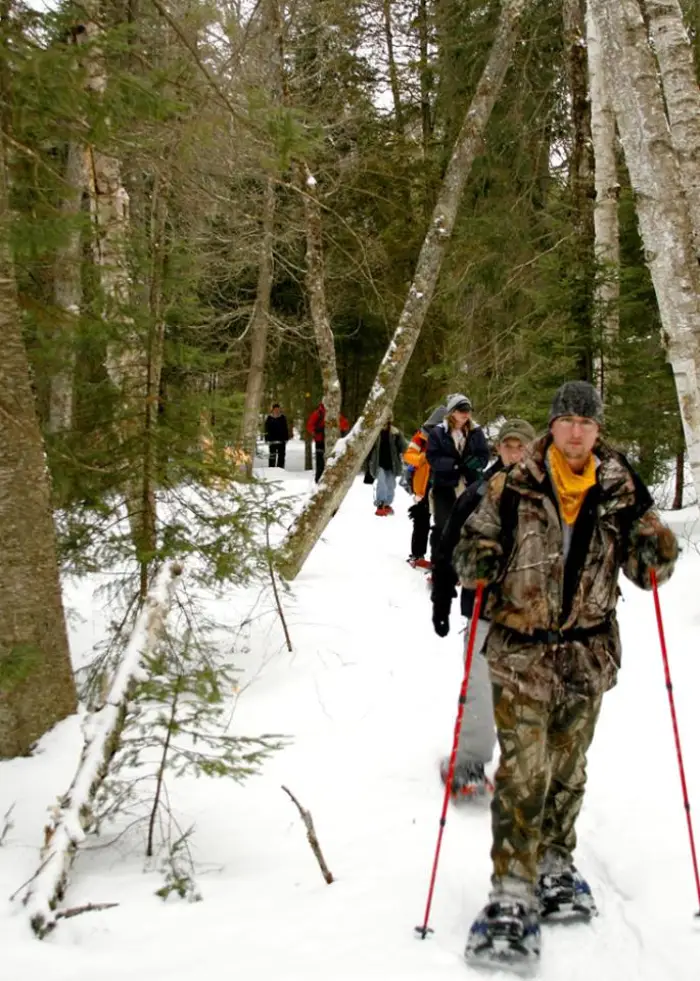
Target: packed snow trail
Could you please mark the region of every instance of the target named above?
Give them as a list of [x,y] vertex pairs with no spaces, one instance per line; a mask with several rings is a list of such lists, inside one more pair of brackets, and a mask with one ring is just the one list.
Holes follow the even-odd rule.
[[[422,942],[413,932],[424,910],[442,796],[436,763],[450,745],[462,668],[461,623],[455,601],[450,635],[442,641],[432,630],[426,577],[406,564],[411,526],[405,512],[411,500],[399,489],[393,517],[374,517],[370,488],[358,479],[284,602],[295,651],[288,654],[270,599],[243,590],[220,601],[212,612],[232,625],[220,638],[226,650],[238,639],[234,660],[244,673],[232,723],[236,732],[253,735],[266,731],[290,733],[295,740],[243,788],[221,780],[170,780],[171,799],[183,826],[196,825],[193,842],[204,902],[192,905],[153,896],[162,881],[156,873],[144,874],[139,835],[128,832],[112,849],[94,848],[78,858],[67,904],[117,901],[119,908],[64,921],[46,942],[32,940],[24,913],[8,905],[2,929],[4,974],[32,981],[123,981],[125,973],[155,981],[191,981],[191,977],[257,979],[447,981],[484,976],[461,958],[468,929],[488,891],[490,820],[487,806],[450,808],[431,917],[434,935]],[[623,582],[622,621],[624,656],[619,686],[607,696],[589,762],[589,787],[579,826],[577,862],[591,884],[601,914],[591,925],[545,925],[538,977],[546,981],[697,981],[700,939],[688,845],[652,599]],[[0,764],[0,815],[15,800],[14,825],[0,851],[0,876],[7,896],[34,872],[46,806],[70,781],[79,752],[78,720],[68,720],[46,738],[35,758]],[[696,694],[700,680],[700,604],[697,591],[700,555],[687,547],[673,581],[661,590],[691,801],[700,814],[700,731],[697,725]],[[336,883],[324,884],[297,813],[280,788],[285,783],[312,814],[321,846]],[[73,627],[73,651],[79,663],[98,629],[85,585],[66,596],[87,620]],[[289,492],[304,488],[308,474],[288,474]],[[697,517],[696,510],[672,518],[678,526]],[[506,971],[489,971],[493,981],[512,976]],[[247,627],[238,626],[254,610]]]

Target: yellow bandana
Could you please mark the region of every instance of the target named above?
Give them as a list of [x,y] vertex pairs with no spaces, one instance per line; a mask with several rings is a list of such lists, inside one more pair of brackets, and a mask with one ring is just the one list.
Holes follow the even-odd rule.
[[573,473],[565,457],[553,443],[549,448],[547,456],[550,472],[557,494],[561,515],[564,522],[569,525],[574,525],[587,492],[596,483],[596,464],[595,457],[591,455],[582,474]]

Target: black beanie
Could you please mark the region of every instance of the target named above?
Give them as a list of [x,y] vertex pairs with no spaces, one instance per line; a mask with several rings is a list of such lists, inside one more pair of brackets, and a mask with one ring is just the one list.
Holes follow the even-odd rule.
[[604,418],[603,404],[599,394],[595,387],[588,382],[580,381],[571,381],[562,385],[557,391],[552,402],[549,420],[550,425],[555,419],[565,415],[578,416],[592,419],[602,426]]

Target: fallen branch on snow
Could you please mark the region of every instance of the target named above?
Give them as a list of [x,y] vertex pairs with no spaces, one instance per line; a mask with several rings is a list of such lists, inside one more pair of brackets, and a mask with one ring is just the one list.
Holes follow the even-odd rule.
[[296,806],[307,830],[307,839],[320,867],[323,876],[327,884],[333,884],[334,878],[327,866],[322,853],[314,827],[312,817],[309,811],[302,807],[298,800],[287,787],[283,785],[282,789],[291,799]]
[[68,919],[82,914],[87,912],[100,911],[117,907],[119,903],[89,903],[82,906],[69,908],[60,910],[55,913],[55,919]]
[[54,928],[59,918],[67,918],[69,911],[57,911],[56,907],[64,895],[68,882],[68,877],[77,849],[92,825],[92,802],[108,771],[110,763],[118,747],[130,700],[141,670],[142,657],[151,652],[162,630],[176,582],[183,570],[179,564],[168,564],[161,569],[145,601],[112,682],[105,704],[97,711],[87,717],[84,730],[87,734],[78,769],[68,791],[53,808],[50,821],[45,828],[40,868],[31,880],[22,901],[29,911],[30,922],[36,936],[42,939]]

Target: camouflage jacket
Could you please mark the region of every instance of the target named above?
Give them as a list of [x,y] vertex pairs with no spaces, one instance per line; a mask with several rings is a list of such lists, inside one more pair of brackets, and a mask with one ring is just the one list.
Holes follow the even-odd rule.
[[573,531],[569,553],[565,563],[562,530],[555,493],[544,458],[552,437],[547,436],[533,443],[522,463],[492,479],[482,503],[465,524],[452,559],[463,586],[475,586],[479,558],[491,550],[501,557],[501,567],[485,611],[493,621],[486,647],[493,683],[513,686],[533,698],[547,700],[573,694],[592,697],[614,686],[622,654],[615,610],[619,594],[618,578],[620,569],[640,588],[651,589],[650,571],[638,549],[639,534],[655,533],[657,545],[654,566],[660,583],[671,577],[678,552],[676,538],[654,513],[650,493],[622,456],[600,441],[594,451],[599,461],[596,484],[587,494]]

